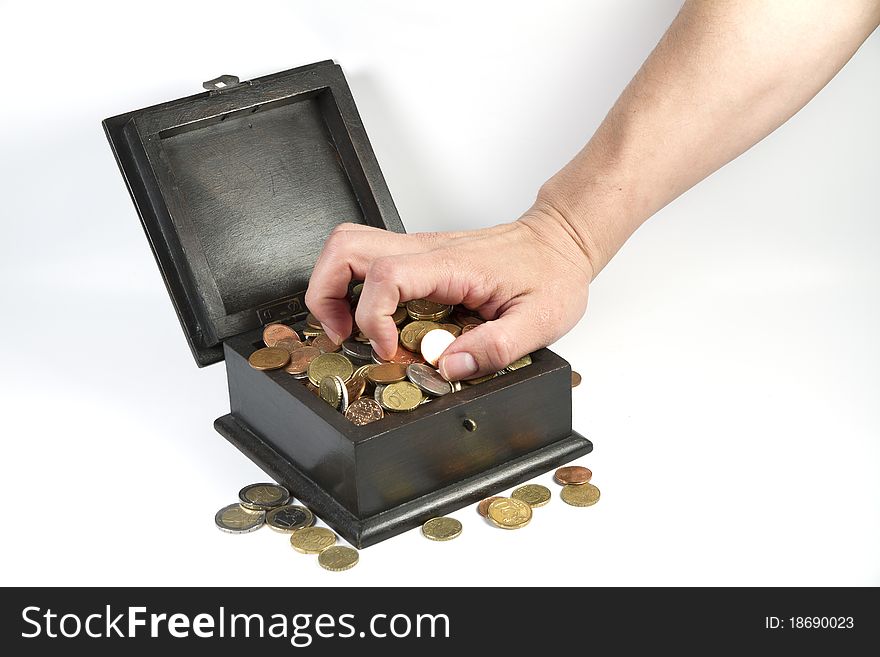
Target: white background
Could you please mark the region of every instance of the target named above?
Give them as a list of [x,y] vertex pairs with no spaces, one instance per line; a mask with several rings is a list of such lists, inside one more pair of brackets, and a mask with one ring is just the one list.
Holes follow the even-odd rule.
[[574,394],[575,427],[595,441],[595,453],[579,461],[592,468],[603,498],[595,508],[579,509],[562,504],[548,474],[537,480],[553,488],[554,498],[523,531],[493,530],[469,507],[455,514],[465,525],[460,539],[434,544],[413,531],[361,552],[361,564],[346,574],[327,573],[268,528],[244,537],[221,534],[212,524],[216,509],[235,500],[240,486],[266,477],[213,430],[212,420],[229,410],[224,367],[195,367],[99,122],[105,117],[198,92],[202,81],[228,72],[246,79],[331,57],[342,64],[401,216],[409,231],[483,226],[514,219],[530,204],[540,184],[581,147],[676,13],[677,1],[540,2],[152,2],[2,2],[0,161],[0,391],[3,445],[0,478],[6,510],[0,552],[3,584],[532,585],[880,584],[880,285],[878,188],[880,129],[880,42],[875,34],[838,78],[787,126],[660,213],[637,234],[594,284],[588,317],[555,347],[585,378]]

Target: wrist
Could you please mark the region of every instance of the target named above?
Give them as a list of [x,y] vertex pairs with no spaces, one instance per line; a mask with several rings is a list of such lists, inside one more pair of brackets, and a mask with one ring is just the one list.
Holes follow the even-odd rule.
[[554,257],[560,257],[578,270],[587,286],[592,281],[597,271],[594,267],[594,253],[591,245],[587,244],[571,226],[568,220],[559,209],[552,205],[539,200],[513,224],[524,230],[530,240],[549,248]]

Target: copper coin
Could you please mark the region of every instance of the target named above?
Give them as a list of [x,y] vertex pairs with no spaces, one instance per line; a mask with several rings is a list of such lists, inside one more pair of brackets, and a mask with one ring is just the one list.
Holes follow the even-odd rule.
[[581,384],[582,379],[581,375],[577,372],[572,370],[571,375],[571,387],[574,388]]
[[305,346],[303,342],[293,338],[283,338],[276,341],[274,347],[286,349],[287,351],[291,352],[295,349]]
[[355,425],[362,426],[381,419],[385,416],[382,408],[375,400],[367,398],[360,398],[351,403],[345,413],[345,417]]
[[319,349],[323,353],[332,353],[340,350],[340,345],[334,343],[326,334],[322,334],[315,337],[311,342],[311,346]]
[[280,369],[286,365],[290,359],[290,355],[288,351],[284,349],[267,347],[256,350],[248,359],[250,366],[255,369],[264,371]]
[[478,324],[465,324],[461,329],[461,333],[464,334],[480,325]]
[[299,335],[289,326],[282,324],[275,323],[264,326],[263,335],[263,340],[267,347],[275,347],[278,341],[284,339],[299,341]]
[[378,365],[370,370],[367,376],[372,383],[376,384],[385,385],[397,382],[402,381],[406,378],[406,366],[400,363],[390,362]]
[[495,496],[484,499],[478,505],[477,510],[480,515],[485,518],[488,514],[488,508],[491,503],[496,500],[502,498],[499,496]]
[[586,483],[590,481],[592,476],[592,472],[588,468],[580,466],[566,466],[558,469],[554,475],[554,479],[559,483],[565,485],[578,485]]
[[310,364],[317,356],[321,355],[321,351],[315,347],[309,346],[305,346],[294,350],[290,355],[290,361],[285,370],[288,374],[296,375],[303,374],[307,372]]
[[455,313],[452,318],[454,323],[458,324],[463,329],[467,326],[473,326],[481,324],[486,321],[481,318],[476,316],[460,313]]
[[423,363],[425,362],[421,355],[410,351],[402,346],[398,345],[398,349],[388,362],[401,364],[405,366],[412,363]]
[[366,382],[365,378],[361,376],[353,375],[345,384],[348,394],[349,403],[353,402],[363,395],[366,387]]

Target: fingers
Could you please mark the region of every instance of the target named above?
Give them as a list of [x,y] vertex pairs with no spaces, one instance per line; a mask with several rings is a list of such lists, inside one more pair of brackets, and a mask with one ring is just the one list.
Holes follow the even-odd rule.
[[520,306],[515,306],[503,314],[500,318],[485,323],[459,336],[446,350],[439,360],[439,369],[444,378],[451,381],[469,379],[499,371],[517,359],[543,346],[543,339],[527,312]]
[[353,326],[348,297],[348,288],[352,280],[364,280],[373,260],[378,257],[422,249],[419,241],[412,236],[393,233],[380,229],[348,223],[337,226],[331,233],[313,269],[305,299],[308,308],[322,324],[328,336],[337,344],[350,335]]
[[396,352],[398,345],[398,332],[392,317],[401,300],[429,298],[439,303],[455,304],[461,302],[465,297],[469,283],[462,263],[456,264],[447,248],[431,252],[377,258],[373,261],[367,273],[358,306],[356,319],[359,327],[370,339],[373,347],[381,358],[389,359]]

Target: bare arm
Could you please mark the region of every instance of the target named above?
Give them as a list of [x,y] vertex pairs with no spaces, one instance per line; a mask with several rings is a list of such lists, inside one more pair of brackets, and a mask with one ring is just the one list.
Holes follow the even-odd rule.
[[328,240],[313,273],[305,302],[337,342],[351,333],[352,323],[346,288],[352,279],[365,280],[355,319],[380,355],[388,358],[397,347],[397,332],[391,317],[400,301],[426,297],[442,303],[462,303],[490,321],[456,339],[440,360],[440,371],[449,379],[469,378],[500,369],[521,356],[551,343],[572,328],[585,311],[589,284],[640,224],[669,202],[767,135],[798,111],[837,73],[880,22],[880,0],[689,0],[584,149],[540,189],[535,205],[515,222],[470,232],[399,235],[351,224],[341,225]]
[[595,276],[639,225],[669,202],[768,135],[795,114],[833,78],[880,22],[880,2],[874,0],[689,0],[585,148],[541,189],[537,205],[564,220],[591,261]]

